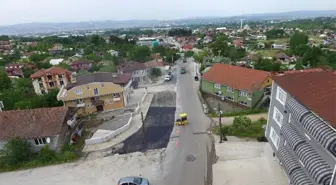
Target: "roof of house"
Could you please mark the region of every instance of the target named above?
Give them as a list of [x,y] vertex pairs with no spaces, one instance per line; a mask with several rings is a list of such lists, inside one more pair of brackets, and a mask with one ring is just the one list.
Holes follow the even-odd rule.
[[67,114],[68,108],[64,107],[54,107],[50,108],[41,108],[35,109],[17,110],[13,110],[0,112],[0,140],[4,140],[15,137],[28,138],[45,137],[58,135],[62,130],[63,124],[65,120]]
[[296,73],[281,75],[276,75],[271,78],[279,85],[279,86],[285,90],[291,95],[298,101],[331,125],[336,129],[336,113],[335,115],[336,107],[336,71],[321,71],[319,72],[308,72]]
[[147,68],[160,67],[164,67],[165,66],[164,62],[159,62],[155,60],[151,60],[153,61],[149,61],[144,63]]
[[319,72],[326,71],[324,69],[320,68],[313,68],[311,69],[297,70],[284,71],[284,74],[292,74],[297,73],[312,72]]
[[259,89],[261,85],[266,79],[270,74],[270,73],[263,71],[251,69],[248,68],[235,66],[227,64],[217,63],[212,66],[209,71],[206,72],[202,77],[204,80],[232,87],[234,89],[245,90],[251,92],[255,91],[255,89]]
[[47,74],[56,75],[64,74],[68,73],[72,73],[70,71],[59,67],[54,67],[56,66],[52,67],[48,69],[41,69],[36,72],[29,77],[32,78],[38,78]]
[[146,67],[143,63],[132,61],[134,62],[128,62],[120,64],[117,67],[117,69],[124,72],[125,73],[130,73],[136,70],[141,70],[146,69]]
[[106,72],[101,72],[99,73],[94,73],[87,75],[81,76],[76,78],[76,83],[68,84],[65,88],[68,90],[74,87],[91,83],[96,82],[111,82],[117,84],[124,84],[129,82],[131,78],[131,74],[128,73],[118,74]]
[[193,49],[193,45],[191,44],[185,44],[184,46],[183,44],[183,49]]
[[285,59],[289,59],[291,58],[284,53],[277,53],[276,56],[278,59],[284,58]]

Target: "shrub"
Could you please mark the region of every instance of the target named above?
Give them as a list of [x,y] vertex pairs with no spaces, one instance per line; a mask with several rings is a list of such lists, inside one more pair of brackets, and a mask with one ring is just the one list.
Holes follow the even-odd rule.
[[234,118],[232,127],[236,130],[238,131],[242,131],[242,132],[247,130],[250,127],[252,123],[251,119],[245,116],[239,116]]
[[161,70],[157,68],[152,68],[151,71],[151,75],[154,76],[161,76]]
[[55,161],[56,160],[56,156],[55,151],[50,150],[48,146],[49,145],[45,145],[38,153],[37,156],[37,160],[44,164],[49,163],[51,163]]
[[31,157],[33,154],[31,150],[31,145],[26,140],[18,138],[13,138],[15,139],[11,139],[5,144],[4,149],[2,153],[4,158],[5,158],[7,164],[11,166],[15,166],[18,165],[23,162],[29,161]]
[[68,151],[64,151],[63,153],[58,156],[58,160],[62,162],[69,162],[74,160],[78,158],[78,157],[74,152]]

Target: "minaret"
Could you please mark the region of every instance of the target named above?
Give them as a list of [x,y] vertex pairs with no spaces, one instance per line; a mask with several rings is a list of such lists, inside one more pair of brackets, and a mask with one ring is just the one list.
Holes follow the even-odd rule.
[[240,29],[243,29],[243,19],[239,20],[241,21],[240,25]]

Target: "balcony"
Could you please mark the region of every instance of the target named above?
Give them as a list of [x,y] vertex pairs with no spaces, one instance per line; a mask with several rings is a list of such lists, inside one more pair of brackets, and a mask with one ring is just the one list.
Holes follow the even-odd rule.
[[113,101],[120,101],[122,99],[119,97],[117,98],[113,98]]
[[85,107],[85,103],[78,103],[80,104],[76,104],[76,107]]

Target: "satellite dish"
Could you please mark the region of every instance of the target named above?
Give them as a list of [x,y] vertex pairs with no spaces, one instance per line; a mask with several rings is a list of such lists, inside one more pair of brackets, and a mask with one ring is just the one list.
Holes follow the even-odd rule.
[[51,142],[49,141],[51,141],[49,137],[47,139],[46,137],[46,142],[49,143]]

